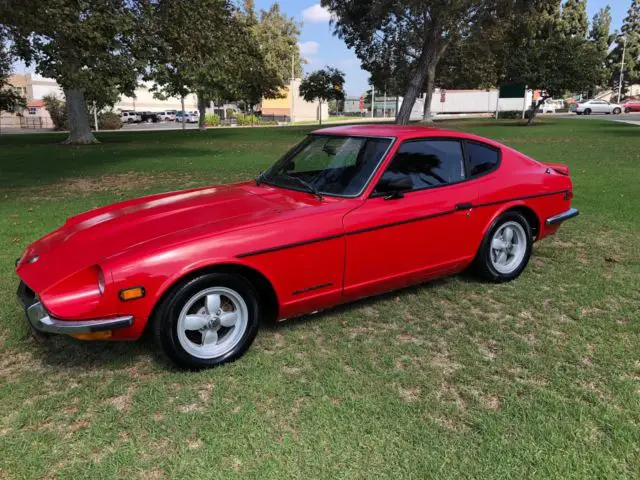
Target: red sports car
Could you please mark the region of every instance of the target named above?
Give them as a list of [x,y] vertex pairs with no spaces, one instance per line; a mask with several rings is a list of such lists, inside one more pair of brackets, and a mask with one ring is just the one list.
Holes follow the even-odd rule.
[[454,131],[408,126],[371,125],[327,128],[309,135],[254,181],[160,194],[109,205],[68,219],[62,227],[28,246],[17,264],[19,291],[31,327],[38,332],[68,334],[80,339],[136,340],[146,328],[152,328],[159,347],[179,366],[194,369],[214,366],[237,359],[251,346],[261,320],[282,320],[461,271],[471,266],[481,277],[499,283],[517,278],[527,266],[533,242],[556,232],[562,222],[579,214],[570,204],[573,194],[568,168],[561,164],[541,163],[489,139]]
[[623,105],[625,113],[638,112],[640,112],[640,100],[629,100]]

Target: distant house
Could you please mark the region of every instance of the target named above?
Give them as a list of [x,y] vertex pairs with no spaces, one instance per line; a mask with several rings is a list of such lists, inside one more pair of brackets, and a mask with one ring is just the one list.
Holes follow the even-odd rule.
[[[299,91],[301,79],[294,79],[289,86],[283,88],[281,92],[282,96],[281,98],[270,99],[264,98],[257,108],[261,111],[263,116],[273,118],[280,121],[315,121],[319,119],[319,101],[307,102],[300,96]],[[322,107],[322,120],[328,119],[328,106],[327,102],[323,102]],[[293,89],[293,96],[291,93],[291,86]]]

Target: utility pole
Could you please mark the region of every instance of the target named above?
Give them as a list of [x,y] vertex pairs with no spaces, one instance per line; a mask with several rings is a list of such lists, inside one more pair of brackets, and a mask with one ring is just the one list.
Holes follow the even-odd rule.
[[384,95],[383,112],[383,118],[386,118],[387,103],[386,86],[386,82],[385,84]]
[[294,67],[295,59],[295,50],[291,57],[291,84],[290,88],[291,100],[291,108],[290,123],[293,124],[294,122],[294,116],[295,102],[294,98],[295,94],[294,90],[295,76],[295,71]]
[[619,104],[621,100],[621,96],[622,86],[624,78],[624,70],[623,72],[626,51],[627,39],[627,35],[625,34],[624,38],[623,51],[621,65],[620,70],[620,74],[618,92],[618,96],[617,100]]
[[375,86],[372,85],[372,94],[371,113],[371,118],[374,118],[375,106]]

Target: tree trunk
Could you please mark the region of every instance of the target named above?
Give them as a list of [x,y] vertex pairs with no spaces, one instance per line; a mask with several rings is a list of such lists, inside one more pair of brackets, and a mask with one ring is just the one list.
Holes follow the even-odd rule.
[[203,94],[198,94],[198,98],[199,120],[199,130],[204,131],[206,130],[206,113],[207,103],[205,98]]
[[540,106],[547,100],[545,99],[552,98],[549,96],[542,96],[537,102],[535,101],[532,102],[530,110],[528,110],[528,117],[527,126],[531,126],[533,123],[537,114],[537,111]]
[[435,82],[435,64],[428,68],[426,79],[426,93],[424,106],[423,113],[423,123],[433,123],[433,118],[431,112],[431,106],[434,88]]
[[184,96],[181,96],[181,103],[182,119],[181,117],[182,129],[184,130],[186,127],[186,120],[185,111],[184,100]]
[[94,136],[90,128],[85,99],[83,91],[78,89],[65,89],[64,91],[70,132],[68,138],[62,143],[75,145],[84,144],[94,144],[99,142]]
[[318,114],[319,121],[319,125],[322,125],[322,101],[323,100],[319,99]]
[[431,67],[430,63],[434,57],[424,48],[415,71],[403,98],[401,107],[396,117],[396,123],[400,125],[405,125],[409,123],[412,109],[419,94],[422,88],[427,74],[427,70]]

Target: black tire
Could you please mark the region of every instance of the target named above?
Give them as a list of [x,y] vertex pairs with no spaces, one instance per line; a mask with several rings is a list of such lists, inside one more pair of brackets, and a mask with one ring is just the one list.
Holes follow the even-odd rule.
[[627,107],[626,109],[625,107],[625,113],[627,113],[627,114],[631,112],[631,109]]
[[580,116],[582,115],[582,112],[576,112],[577,115]]
[[[192,370],[199,370],[214,367],[237,360],[246,352],[254,340],[258,330],[260,313],[257,292],[251,283],[242,276],[223,273],[208,273],[189,280],[175,286],[162,302],[156,310],[153,320],[154,337],[157,345],[171,361],[181,368]],[[240,295],[246,304],[248,312],[248,320],[246,328],[239,342],[229,351],[219,357],[209,358],[198,358],[185,350],[178,339],[177,326],[180,313],[185,304],[195,295],[204,290],[213,286],[230,288]]]
[[621,113],[621,109],[616,107],[615,109],[614,107],[613,114],[615,115],[619,115]]
[[[520,276],[525,269],[529,261],[531,255],[533,240],[532,238],[531,227],[525,217],[519,213],[514,211],[508,211],[498,217],[489,229],[480,247],[472,266],[473,271],[482,278],[493,282],[500,283],[511,281]],[[524,255],[519,265],[514,270],[509,273],[501,273],[495,268],[491,259],[491,244],[495,233],[507,222],[515,222],[520,224],[525,231],[526,247]]]
[[584,114],[587,115],[591,115],[592,112],[590,108],[589,110],[588,108],[584,110]]

